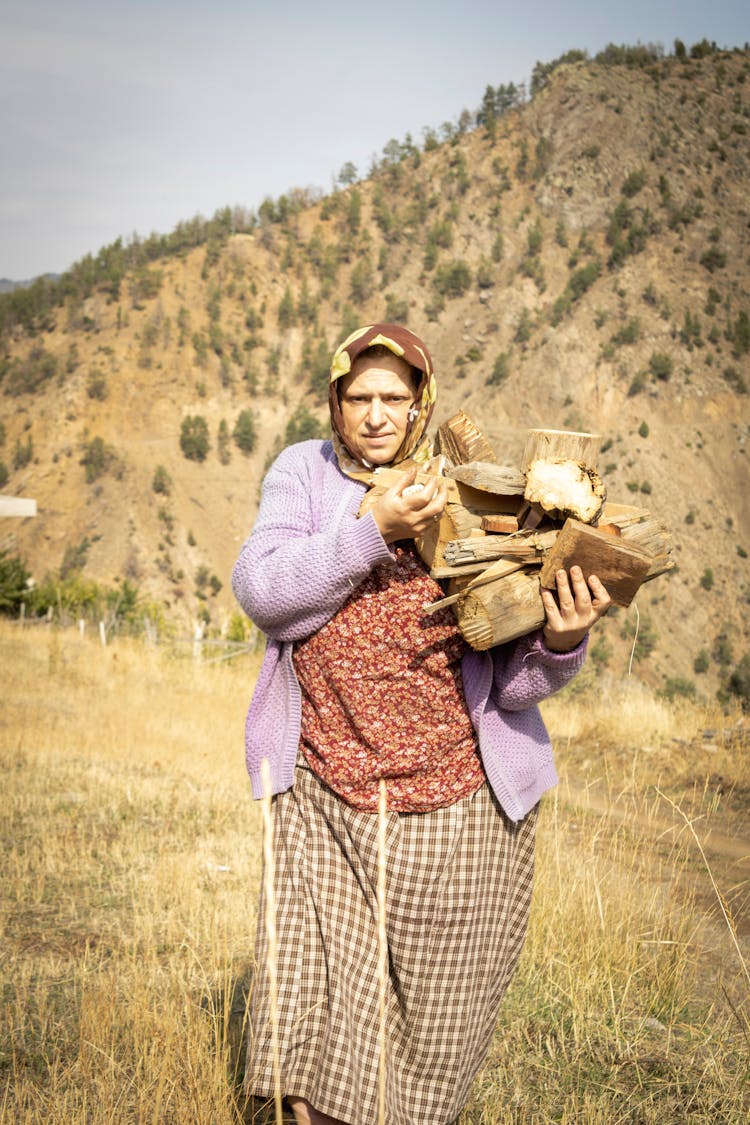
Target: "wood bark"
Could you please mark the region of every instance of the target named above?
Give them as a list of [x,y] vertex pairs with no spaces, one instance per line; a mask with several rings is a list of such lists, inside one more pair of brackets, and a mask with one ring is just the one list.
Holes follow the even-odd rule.
[[543,626],[546,620],[546,616],[540,593],[538,571],[530,572],[521,570],[489,582],[475,586],[464,591],[460,596],[455,608],[460,631],[470,646],[479,651],[483,651],[495,645],[515,639]]
[[453,466],[474,461],[497,462],[494,451],[480,430],[462,410],[438,428],[436,439],[436,452],[445,455]]
[[483,491],[498,495],[523,496],[526,482],[525,475],[516,469],[486,462],[475,461],[457,466],[448,470],[446,475],[451,478]]
[[564,460],[579,461],[588,467],[595,469],[597,464],[597,457],[601,443],[601,435],[582,432],[539,429],[528,431],[521,467],[524,474],[534,460]]
[[650,580],[673,569],[675,564],[672,558],[673,542],[672,535],[662,522],[654,518],[650,518],[635,524],[631,524],[621,529],[622,539],[646,551],[651,560],[648,572],[645,580]]
[[450,593],[445,597],[425,607],[424,612],[429,615],[444,607],[454,604],[462,597],[465,591],[490,582],[522,569],[522,563],[507,560],[499,560],[483,568],[479,573],[472,575],[463,573],[452,578],[449,583]]
[[451,565],[458,565],[462,563],[503,558],[515,558],[529,563],[542,562],[544,553],[551,548],[559,533],[557,528],[546,531],[511,536],[497,535],[487,535],[483,538],[463,538],[449,542],[444,549],[444,560]]
[[600,523],[614,524],[621,529],[649,518],[650,514],[646,509],[607,500],[604,505],[600,518]]

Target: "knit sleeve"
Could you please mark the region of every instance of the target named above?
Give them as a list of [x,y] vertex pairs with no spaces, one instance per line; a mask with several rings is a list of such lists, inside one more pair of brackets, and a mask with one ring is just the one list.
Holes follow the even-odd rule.
[[583,665],[587,647],[587,637],[570,652],[558,653],[547,649],[539,631],[508,645],[500,646],[492,650],[494,675],[492,694],[497,705],[505,710],[518,711],[539,703],[562,688],[576,675]]
[[261,501],[256,523],[235,564],[232,580],[234,593],[243,609],[266,635],[281,641],[299,641],[321,628],[339,609],[355,587],[379,564],[393,559],[371,515],[356,519],[361,489],[355,482],[323,470],[324,460],[318,443],[304,443],[285,449],[269,471],[263,485]]

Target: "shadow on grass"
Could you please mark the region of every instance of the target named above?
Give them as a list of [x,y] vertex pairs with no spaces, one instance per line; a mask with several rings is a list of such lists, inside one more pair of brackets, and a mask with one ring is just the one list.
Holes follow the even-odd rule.
[[[227,1065],[227,1075],[239,1121],[246,1125],[276,1125],[274,1100],[247,1094],[244,1089],[245,1068],[248,1043],[249,1009],[253,983],[253,971],[251,967],[247,972],[234,981],[231,989],[218,989],[202,997],[201,1008],[214,1023],[217,1044],[223,1044]],[[295,1117],[285,1101],[283,1108],[283,1125],[294,1125]]]

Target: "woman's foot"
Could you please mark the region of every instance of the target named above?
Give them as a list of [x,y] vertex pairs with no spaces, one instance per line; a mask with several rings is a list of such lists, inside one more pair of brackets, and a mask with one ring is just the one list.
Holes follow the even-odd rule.
[[292,1109],[297,1125],[347,1125],[347,1123],[316,1110],[306,1099],[295,1097],[287,1097],[287,1101]]

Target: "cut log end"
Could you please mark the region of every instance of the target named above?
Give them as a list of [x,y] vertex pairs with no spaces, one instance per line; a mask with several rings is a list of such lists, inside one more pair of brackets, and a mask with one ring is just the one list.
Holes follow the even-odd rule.
[[596,471],[579,461],[561,460],[556,461],[536,460],[529,465],[526,475],[525,499],[531,503],[535,503],[554,518],[563,519],[569,516],[587,524],[595,523],[602,511],[606,498],[606,487]]

